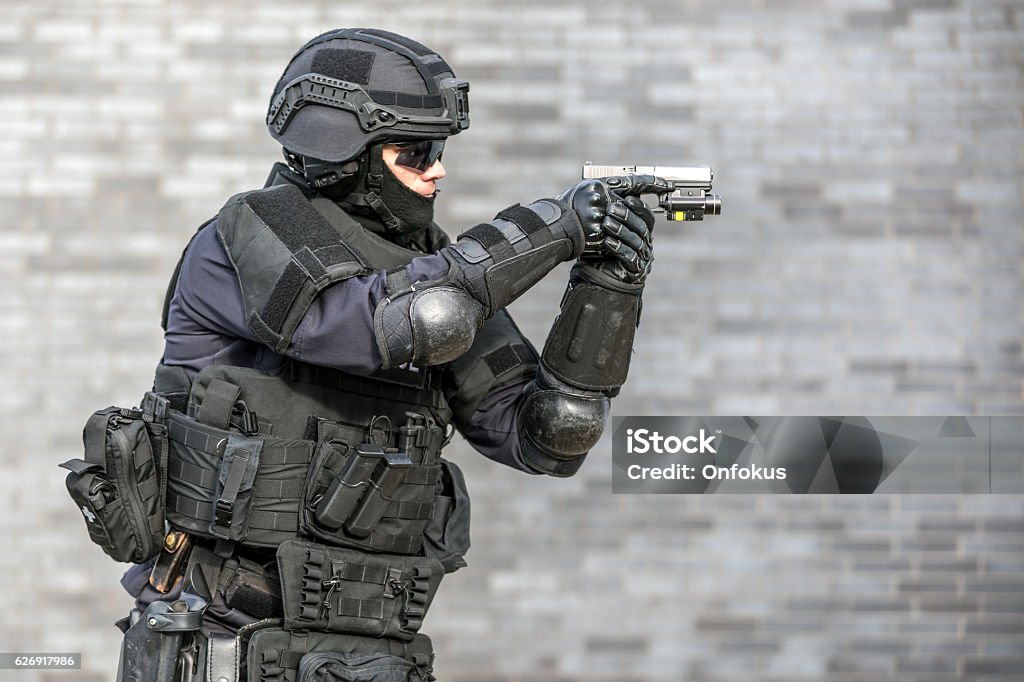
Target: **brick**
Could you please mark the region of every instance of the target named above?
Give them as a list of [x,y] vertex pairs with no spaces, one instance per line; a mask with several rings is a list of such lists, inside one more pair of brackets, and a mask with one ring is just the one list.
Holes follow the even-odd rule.
[[976,597],[970,596],[959,597],[951,595],[944,595],[922,594],[919,599],[919,607],[922,612],[931,613],[976,613],[979,608],[979,601]]
[[985,618],[969,619],[966,625],[966,634],[1011,635],[1018,635],[1024,632],[1024,618],[1011,616],[989,616]]
[[957,663],[955,658],[951,658],[924,656],[916,656],[912,657],[904,657],[897,659],[896,668],[896,672],[901,673],[955,673],[957,670]]
[[1024,673],[1024,657],[1001,657],[994,656],[990,657],[967,657],[964,662],[962,671],[966,674],[990,674],[1013,673]]
[[854,11],[846,15],[846,22],[849,27],[856,29],[873,29],[886,30],[906,25],[907,21],[907,12],[902,10],[894,11]]

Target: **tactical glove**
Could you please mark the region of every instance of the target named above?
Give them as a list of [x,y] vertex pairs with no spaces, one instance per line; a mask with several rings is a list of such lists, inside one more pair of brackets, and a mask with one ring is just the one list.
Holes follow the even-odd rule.
[[646,277],[653,259],[651,236],[655,216],[637,195],[671,190],[670,184],[664,179],[647,175],[631,175],[587,180],[564,192],[559,198],[570,205],[583,226],[585,246],[581,259],[593,262],[599,269],[624,282],[639,283]]

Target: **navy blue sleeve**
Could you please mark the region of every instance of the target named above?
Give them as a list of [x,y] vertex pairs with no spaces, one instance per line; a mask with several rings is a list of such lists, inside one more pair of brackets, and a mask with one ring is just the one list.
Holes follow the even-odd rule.
[[460,429],[461,434],[476,451],[495,462],[532,474],[537,473],[525,464],[521,453],[517,419],[524,389],[531,379],[525,378],[513,383],[498,386],[489,391],[480,402],[468,421]]
[[531,469],[523,462],[519,444],[517,419],[525,388],[536,375],[538,363],[537,352],[517,327],[507,311],[503,309],[489,319],[477,335],[470,351],[448,365],[447,399],[453,410],[453,423],[471,446],[486,457],[501,464],[532,473]]

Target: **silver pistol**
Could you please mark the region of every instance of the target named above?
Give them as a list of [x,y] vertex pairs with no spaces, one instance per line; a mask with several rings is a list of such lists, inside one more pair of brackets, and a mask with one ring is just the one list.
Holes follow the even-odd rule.
[[658,206],[653,208],[657,212],[664,211],[670,221],[684,221],[703,220],[705,215],[720,215],[722,200],[719,194],[711,194],[713,174],[711,166],[621,166],[597,165],[587,162],[582,168],[582,179],[589,179],[635,175],[652,175],[663,178],[671,183],[672,189],[658,195],[659,201]]

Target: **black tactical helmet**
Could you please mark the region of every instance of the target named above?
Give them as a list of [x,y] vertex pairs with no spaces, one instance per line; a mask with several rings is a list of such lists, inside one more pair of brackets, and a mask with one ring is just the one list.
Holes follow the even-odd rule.
[[373,143],[437,139],[456,134],[469,127],[468,82],[455,78],[451,68],[436,52],[404,36],[376,29],[339,29],[325,33],[310,41],[293,57],[276,86],[268,109],[267,122],[271,135],[292,153],[330,163],[339,163],[355,158]]

